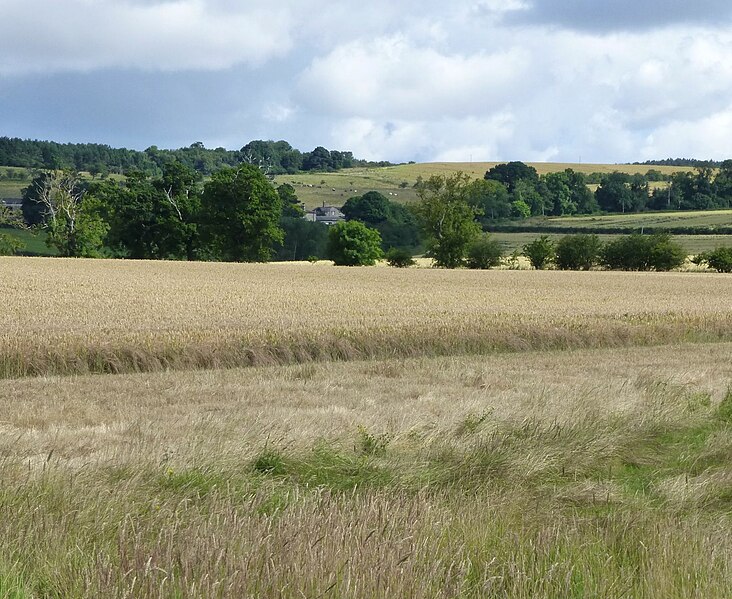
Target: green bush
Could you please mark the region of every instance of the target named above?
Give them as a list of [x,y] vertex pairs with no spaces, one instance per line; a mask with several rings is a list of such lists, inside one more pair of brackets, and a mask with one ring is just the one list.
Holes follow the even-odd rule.
[[484,234],[473,242],[468,248],[467,257],[467,266],[472,269],[487,269],[500,265],[503,254],[502,248],[498,242],[492,238],[488,234]]
[[567,235],[560,239],[556,245],[556,261],[557,267],[563,270],[588,270],[599,262],[602,245],[597,235],[577,234],[579,235]]
[[687,256],[686,250],[679,244],[673,241],[670,235],[666,234],[656,234],[651,237],[653,241],[651,249],[650,263],[652,268],[657,271],[668,271],[682,266],[686,260]]
[[0,255],[5,256],[10,256],[14,255],[25,248],[25,244],[16,238],[8,234],[0,233]]
[[555,260],[555,245],[547,235],[543,235],[530,243],[523,246],[523,255],[528,258],[533,267],[540,270],[545,268]]
[[387,261],[390,266],[400,268],[404,268],[412,266],[416,264],[410,252],[404,249],[396,248],[391,248],[385,255]]
[[719,272],[728,273],[732,272],[732,247],[718,247],[713,250],[698,255],[693,259],[694,263],[699,264],[707,263],[709,267],[718,271]]
[[648,236],[633,234],[634,235],[623,236],[607,244],[603,249],[602,262],[607,268],[631,271],[643,271],[647,270],[666,271],[680,266],[685,262],[686,252],[678,243],[673,242],[669,234],[656,234]]
[[381,237],[378,231],[370,228],[358,221],[353,220],[338,223],[330,227],[328,239],[328,256],[336,265],[349,266],[365,266],[372,265],[382,257],[381,242]]

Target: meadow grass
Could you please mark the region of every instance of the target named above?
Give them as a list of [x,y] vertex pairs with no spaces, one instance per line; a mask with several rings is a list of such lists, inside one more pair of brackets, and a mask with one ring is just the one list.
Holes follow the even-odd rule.
[[731,340],[732,314],[729,310],[732,278],[714,273],[659,273],[487,271],[334,267],[320,264],[257,264],[185,263],[33,258],[1,258],[0,319],[0,377],[224,367],[367,358],[658,344],[685,341]]
[[0,381],[0,591],[4,597],[637,597],[728,597],[732,591],[732,410],[730,342],[657,347],[326,363],[196,372],[33,378]]

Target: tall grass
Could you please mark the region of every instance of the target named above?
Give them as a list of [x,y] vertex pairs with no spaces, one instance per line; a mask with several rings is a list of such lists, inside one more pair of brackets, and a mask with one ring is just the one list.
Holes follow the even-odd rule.
[[0,380],[0,591],[7,597],[589,597],[728,597],[732,591],[732,494],[729,343],[603,350],[260,367],[243,370]]

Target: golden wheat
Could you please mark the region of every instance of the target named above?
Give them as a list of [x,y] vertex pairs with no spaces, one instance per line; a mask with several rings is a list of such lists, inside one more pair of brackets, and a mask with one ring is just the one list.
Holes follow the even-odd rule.
[[264,265],[4,258],[0,260],[0,306],[0,369],[5,376],[73,372],[114,372],[171,368],[208,367],[361,357],[431,355],[478,351],[630,345],[689,340],[725,340],[732,337],[732,278],[708,273],[618,273],[612,272],[446,271],[426,269],[342,268],[319,264],[280,264]]

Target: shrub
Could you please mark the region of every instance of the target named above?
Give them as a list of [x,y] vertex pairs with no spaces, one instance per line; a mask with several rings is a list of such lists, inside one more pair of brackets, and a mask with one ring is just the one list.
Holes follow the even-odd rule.
[[673,241],[670,235],[666,234],[658,234],[651,236],[652,240],[650,263],[652,268],[657,271],[668,271],[682,266],[686,260],[687,254],[686,250],[679,244]]
[[527,257],[534,268],[539,269],[543,269],[551,263],[555,257],[555,249],[554,244],[547,235],[543,235],[530,243],[523,246],[523,255]]
[[499,243],[487,234],[484,234],[473,242],[468,248],[467,267],[474,269],[487,269],[500,265],[503,252]]
[[382,257],[381,242],[381,237],[378,231],[370,228],[358,221],[353,220],[338,223],[330,227],[328,241],[328,255],[336,265],[349,266],[362,266],[372,265]]
[[392,248],[386,253],[386,258],[389,265],[393,267],[404,268],[412,266],[416,264],[410,252],[404,249]]
[[714,250],[697,255],[693,261],[697,264],[707,263],[709,267],[718,271],[719,272],[728,273],[732,272],[732,247],[717,247]]
[[602,264],[611,269],[634,271],[651,270],[666,271],[680,266],[685,262],[686,252],[680,245],[672,241],[670,234],[656,234],[649,236],[635,234],[621,237],[605,245],[602,254]]
[[9,256],[14,255],[25,248],[24,243],[14,237],[6,234],[0,233],[0,255]]
[[577,235],[567,235],[560,239],[556,246],[556,261],[557,267],[563,270],[588,270],[599,262],[601,247],[601,243],[598,236],[593,234],[579,234]]

